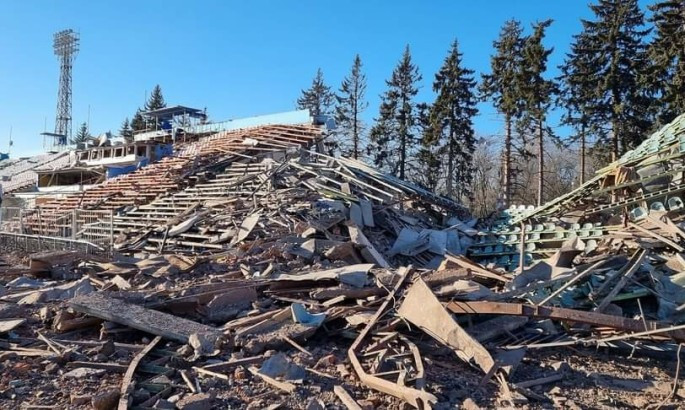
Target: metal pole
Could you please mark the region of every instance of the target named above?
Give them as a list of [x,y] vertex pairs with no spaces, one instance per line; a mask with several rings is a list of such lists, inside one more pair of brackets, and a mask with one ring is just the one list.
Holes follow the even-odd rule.
[[72,239],[76,240],[77,230],[78,229],[77,224],[77,210],[75,209],[73,210],[72,211],[72,236],[71,234]]
[[525,264],[525,239],[526,229],[525,222],[521,221],[521,230],[520,251],[520,264],[519,268],[520,272],[523,272]]
[[112,210],[110,210],[110,254],[113,254],[114,243],[113,234],[113,215],[114,211]]
[[38,208],[38,215],[39,229],[39,233],[38,244],[39,248],[42,248],[42,241],[41,237],[43,236],[43,226],[42,221],[41,210],[42,209]]

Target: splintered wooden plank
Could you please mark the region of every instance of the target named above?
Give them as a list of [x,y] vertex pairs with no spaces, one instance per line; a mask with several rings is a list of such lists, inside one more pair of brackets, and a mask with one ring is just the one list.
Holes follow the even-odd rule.
[[359,405],[342,386],[338,385],[334,385],[334,392],[336,395],[346,407],[349,410],[359,410],[363,409]]
[[612,289],[609,293],[598,305],[595,310],[598,312],[602,313],[618,294],[626,285],[630,279],[639,269],[646,255],[647,251],[648,250],[642,249],[633,256],[629,262],[629,268],[623,274],[623,275],[619,281]]
[[132,389],[133,391],[133,377],[137,367],[142,360],[160,341],[162,337],[157,336],[133,358],[126,371],[121,388],[121,393],[118,404],[118,410],[126,410],[129,406],[129,394]]
[[156,335],[183,343],[188,343],[189,337],[195,333],[203,335],[213,341],[217,340],[222,334],[219,329],[165,313],[149,309],[112,298],[100,293],[92,293],[71,299],[68,303],[74,310]]

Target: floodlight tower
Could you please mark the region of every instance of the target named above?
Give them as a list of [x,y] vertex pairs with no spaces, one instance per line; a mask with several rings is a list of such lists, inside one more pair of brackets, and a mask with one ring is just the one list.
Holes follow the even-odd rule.
[[72,109],[72,72],[73,62],[79,50],[79,44],[80,38],[79,34],[70,29],[66,29],[58,32],[54,34],[54,52],[60,62],[60,72],[57,108],[55,127],[55,134],[62,137],[56,141],[57,145],[66,145],[72,134],[72,119],[71,115]]

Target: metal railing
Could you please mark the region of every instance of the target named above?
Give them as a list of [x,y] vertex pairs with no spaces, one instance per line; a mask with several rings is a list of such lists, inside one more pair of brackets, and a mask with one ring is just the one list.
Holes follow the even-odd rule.
[[105,254],[109,251],[86,241],[73,240],[68,238],[63,238],[37,235],[23,234],[8,232],[0,232],[0,247],[9,250],[16,250],[31,253],[48,251],[53,250],[76,250],[88,254]]
[[[113,248],[114,235],[113,218],[114,214],[112,210],[85,210],[77,209],[61,213],[57,213],[53,211],[44,211],[39,208],[32,209],[12,208],[0,208],[0,233],[9,234],[14,234],[35,239],[30,247],[33,251],[42,243],[65,243],[64,239],[71,243],[87,243],[94,249],[109,253]],[[51,249],[58,249],[53,244]]]

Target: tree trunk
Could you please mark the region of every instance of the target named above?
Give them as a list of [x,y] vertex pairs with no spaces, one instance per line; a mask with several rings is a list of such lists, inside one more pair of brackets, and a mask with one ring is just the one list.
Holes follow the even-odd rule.
[[613,110],[617,103],[618,103],[619,97],[615,89],[612,93],[612,117],[611,121],[612,143],[612,162],[617,160],[619,157],[619,136],[618,129],[619,127],[617,115]]
[[504,205],[509,208],[511,196],[511,130],[511,117],[508,113],[505,118],[506,124],[506,132],[504,144],[505,153],[504,164],[504,173],[503,177],[504,181]]
[[409,128],[407,125],[407,111],[405,110],[408,105],[406,96],[402,96],[402,109],[401,113],[399,117],[400,125],[400,173],[399,178],[403,180],[405,179],[405,168],[407,157],[407,143]]
[[406,133],[402,128],[400,131],[400,162],[399,166],[400,166],[399,178],[405,180],[405,172],[406,150]]
[[446,184],[447,191],[448,197],[455,199],[454,198],[454,187],[453,185],[455,169],[454,146],[455,143],[454,138],[454,131],[451,130],[450,135],[449,147],[448,154],[448,172]]
[[354,113],[353,120],[353,157],[356,161],[358,159],[359,141],[358,126],[357,121],[357,107],[356,100],[353,106]]
[[583,123],[581,124],[580,147],[580,183],[582,186],[585,182],[585,178],[586,156],[586,145],[585,124]]
[[544,169],[544,132],[542,118],[538,118],[538,145],[539,143],[538,152],[538,185],[537,206],[541,206],[543,203],[543,191]]
[[355,81],[354,95],[352,100],[353,116],[353,158],[357,161],[359,154],[359,141],[358,116],[359,115],[358,110],[359,96],[358,87],[358,83],[359,82]]
[[613,120],[612,121],[612,131],[611,129],[612,135],[612,162],[618,160],[619,156],[619,136],[616,130],[617,130],[618,126],[617,121]]

